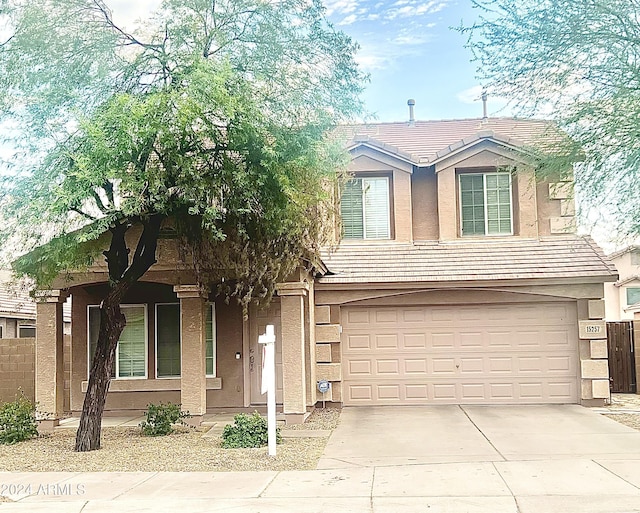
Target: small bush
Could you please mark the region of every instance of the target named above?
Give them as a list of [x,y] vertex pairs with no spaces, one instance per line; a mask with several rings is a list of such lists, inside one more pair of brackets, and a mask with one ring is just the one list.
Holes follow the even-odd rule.
[[146,420],[140,423],[142,434],[146,436],[161,436],[171,434],[174,430],[173,425],[177,423],[185,424],[182,419],[189,417],[189,413],[181,411],[180,406],[171,403],[163,404],[162,403],[157,405],[149,404],[145,416]]
[[[239,414],[234,417],[234,424],[225,426],[222,437],[222,448],[238,448],[261,447],[268,445],[268,427],[267,420],[261,416],[257,411],[251,415],[245,414]],[[281,440],[280,429],[276,428],[276,442],[280,444]]]
[[29,439],[38,435],[35,411],[35,404],[22,395],[14,401],[6,403],[0,407],[0,444],[12,444]]

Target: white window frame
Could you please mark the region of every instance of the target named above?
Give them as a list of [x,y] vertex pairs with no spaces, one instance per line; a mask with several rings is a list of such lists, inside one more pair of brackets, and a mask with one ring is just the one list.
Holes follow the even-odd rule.
[[[110,379],[123,380],[144,380],[148,379],[148,361],[149,357],[148,352],[149,346],[148,337],[149,339],[148,328],[148,305],[146,304],[124,304],[120,305],[121,309],[136,307],[144,307],[144,329],[145,341],[144,345],[145,351],[145,372],[144,376],[133,376],[119,377],[119,344],[116,349],[115,364],[115,376]],[[87,305],[87,337],[86,341],[87,353],[87,380],[89,378],[92,362],[92,357],[90,349],[90,321],[89,312],[91,308],[99,308],[99,305]]]
[[177,305],[180,313],[179,318],[179,336],[180,360],[180,368],[182,371],[182,324],[181,307],[180,302],[168,302],[164,303],[155,303],[154,310],[154,332],[155,344],[154,348],[155,356],[155,379],[181,379],[181,373],[176,376],[160,376],[158,368],[158,306]]
[[362,239],[358,238],[344,238],[344,240],[391,240],[391,221],[390,180],[388,176],[357,176],[357,175],[349,180],[359,180],[362,182],[366,180],[382,180],[385,182],[387,194],[386,229],[388,236],[386,237],[367,237],[367,227],[366,204],[366,191],[364,187],[362,189],[362,216],[363,232]]
[[21,336],[21,329],[25,328],[34,330],[34,337],[35,337],[37,333],[35,324],[18,324],[17,327],[17,338],[34,338],[32,337]]
[[[211,309],[212,323],[212,347],[213,369],[213,373],[210,374],[206,373],[206,347],[205,350],[205,376],[208,378],[213,378],[217,377],[217,324],[215,302],[206,302],[206,307]],[[205,327],[205,337],[206,335],[206,325]],[[205,324],[206,322],[206,316],[205,318]]]
[[628,301],[629,293],[629,289],[640,289],[640,286],[639,286],[635,285],[637,286],[631,286],[625,287],[625,302],[627,307],[628,307],[633,305],[637,303],[629,303]]
[[[514,203],[513,196],[513,182],[511,172],[503,171],[492,171],[490,172],[468,173],[460,173],[458,176],[459,215],[459,229],[462,237],[497,237],[512,236],[514,233],[514,220],[513,207]],[[497,233],[489,234],[489,227],[487,192],[486,177],[489,175],[508,175],[509,179],[510,209],[510,228],[509,233]],[[483,179],[483,201],[485,234],[477,234],[465,235],[463,229],[463,217],[462,190],[461,181],[463,176],[478,176],[479,174]]]

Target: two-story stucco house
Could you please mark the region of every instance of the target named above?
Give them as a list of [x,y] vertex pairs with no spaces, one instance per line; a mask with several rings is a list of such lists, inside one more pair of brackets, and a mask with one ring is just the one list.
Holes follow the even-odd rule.
[[[125,300],[124,310],[128,323],[119,344],[116,367],[107,400],[107,411],[142,410],[149,402],[174,401],[198,417],[216,409],[252,407],[266,403],[260,392],[261,352],[256,341],[267,324],[275,324],[277,339],[277,398],[288,421],[297,423],[322,398],[346,405],[580,403],[597,404],[609,397],[606,342],[601,331],[584,331],[585,320],[597,325],[604,316],[603,283],[616,280],[615,270],[592,240],[575,235],[570,183],[537,182],[526,149],[546,133],[546,122],[508,119],[473,119],[429,122],[387,123],[343,128],[353,176],[341,192],[342,242],[336,251],[327,251],[319,268],[301,271],[277,286],[278,293],[268,310],[251,310],[246,321],[238,305],[228,305],[195,286],[188,273],[176,272],[175,240],[160,240],[157,262]],[[61,301],[70,293],[73,297],[71,410],[80,411],[88,374],[88,361],[97,328],[96,306],[105,292],[106,268],[98,263],[87,272],[73,276],[73,281],[59,280],[38,306],[37,353],[37,399],[47,410],[60,414],[61,345],[59,341]],[[332,383],[324,397],[315,388],[321,378]]]
[[609,257],[619,273],[619,279],[614,283],[605,284],[606,321],[620,321],[640,319],[640,246],[633,245],[612,253]]

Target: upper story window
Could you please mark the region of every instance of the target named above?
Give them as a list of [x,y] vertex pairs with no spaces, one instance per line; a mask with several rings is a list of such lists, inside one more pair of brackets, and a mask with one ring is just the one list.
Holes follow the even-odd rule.
[[390,216],[389,177],[365,177],[351,179],[344,186],[341,198],[341,212],[344,235],[345,239],[390,239]]
[[633,305],[640,302],[640,287],[628,287],[627,286],[626,291],[627,306]]
[[640,250],[636,249],[635,249],[631,251],[630,256],[630,261],[631,265],[640,265]]
[[461,218],[461,231],[463,236],[494,235],[513,235],[511,176],[508,172],[494,172],[492,173],[467,173],[459,175],[460,204]]

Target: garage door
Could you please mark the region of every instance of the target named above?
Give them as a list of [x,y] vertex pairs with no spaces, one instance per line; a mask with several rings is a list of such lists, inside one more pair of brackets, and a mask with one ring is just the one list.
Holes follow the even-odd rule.
[[467,306],[393,307],[345,307],[342,312],[343,401],[347,405],[402,404],[474,404],[576,403],[578,399],[578,383],[577,316],[574,302]]

